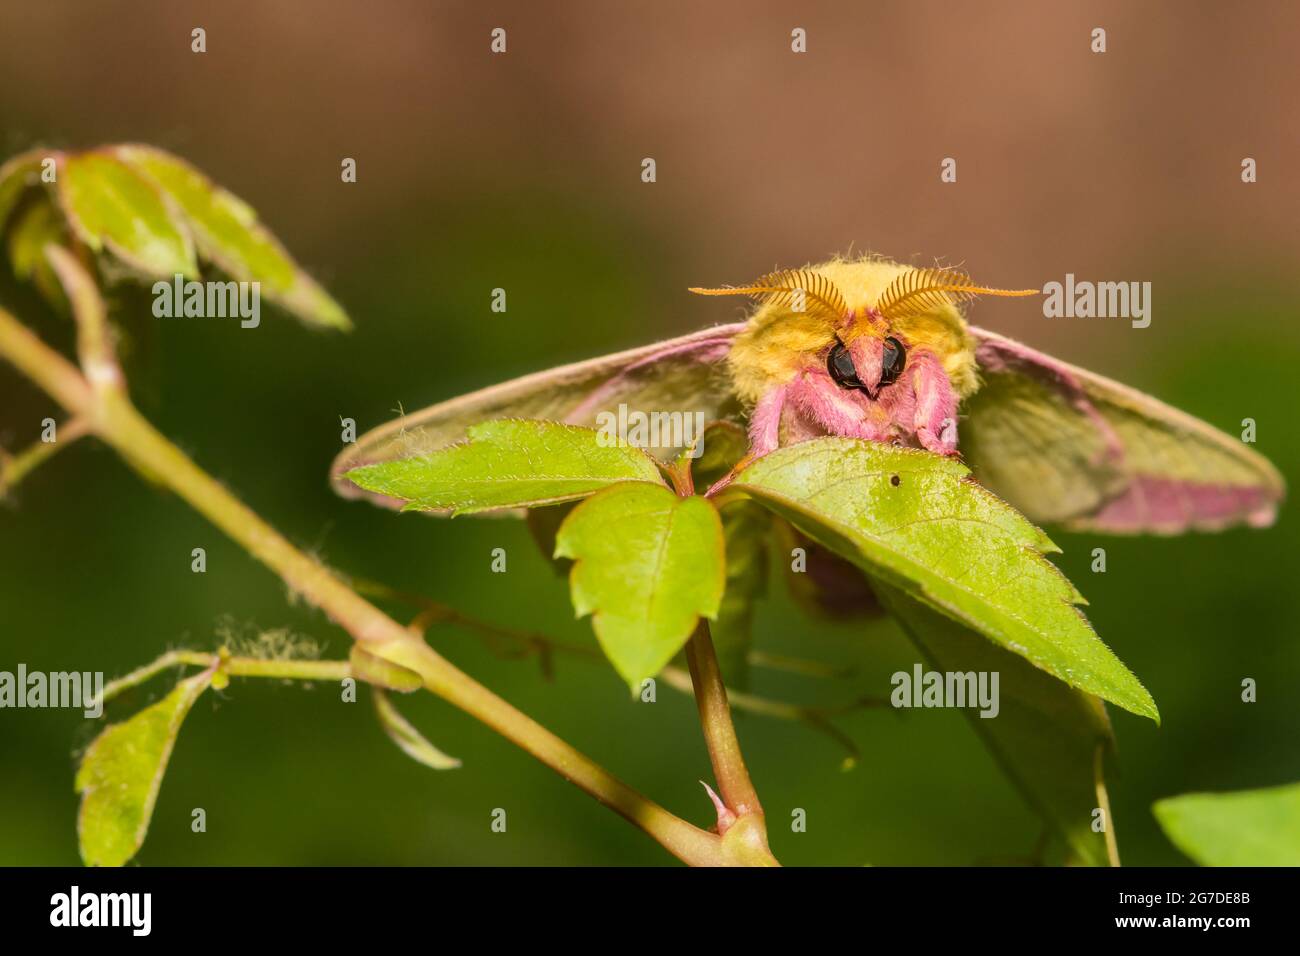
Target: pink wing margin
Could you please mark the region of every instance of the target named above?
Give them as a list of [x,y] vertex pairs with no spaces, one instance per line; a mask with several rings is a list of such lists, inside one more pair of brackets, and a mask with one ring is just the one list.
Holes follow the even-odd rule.
[[[346,498],[364,498],[388,508],[400,507],[403,502],[363,490],[345,478],[345,472],[362,465],[422,455],[465,439],[466,428],[478,422],[501,418],[542,419],[592,427],[600,411],[616,411],[621,402],[631,410],[703,412],[707,419],[740,418],[740,409],[735,400],[725,360],[735,335],[745,328],[744,322],[719,326],[634,349],[538,372],[436,404],[371,430],[341,452],[330,469],[334,489]],[[665,455],[672,449],[648,449]]]
[[1257,527],[1271,525],[1286,491],[1283,479],[1270,462],[1238,440],[1139,391],[1061,361],[1003,336],[973,327],[983,385],[962,407],[962,452],[979,480],[1036,521],[1101,532],[1176,534],[1190,530],[1215,531],[1241,524]]

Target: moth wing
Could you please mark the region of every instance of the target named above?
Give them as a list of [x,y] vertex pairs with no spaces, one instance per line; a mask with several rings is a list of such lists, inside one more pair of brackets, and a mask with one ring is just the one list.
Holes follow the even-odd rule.
[[[347,471],[362,465],[426,454],[464,439],[468,427],[478,422],[501,418],[545,419],[594,428],[599,411],[617,412],[621,403],[631,411],[647,413],[666,411],[703,412],[705,421],[740,417],[741,410],[735,398],[725,360],[735,335],[745,327],[744,322],[710,328],[650,345],[535,373],[436,404],[369,431],[343,450],[332,463],[331,476],[334,487],[345,498],[366,498],[388,507],[400,507],[400,501],[362,490],[343,476]],[[645,450],[667,458],[681,449],[662,447]]]
[[1285,492],[1284,481],[1271,463],[1245,445],[1204,422],[1124,385],[1058,360],[1005,337],[972,327],[983,386],[962,405],[961,445],[964,456],[979,481],[1039,523],[1100,532],[1176,534],[1190,529],[1212,531],[1243,523],[1256,527],[1271,524]]

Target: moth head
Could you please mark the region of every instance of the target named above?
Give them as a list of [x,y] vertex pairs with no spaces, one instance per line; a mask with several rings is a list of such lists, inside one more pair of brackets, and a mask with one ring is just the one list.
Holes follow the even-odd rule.
[[873,399],[903,376],[913,349],[927,349],[944,365],[960,394],[975,389],[973,350],[958,304],[979,295],[1027,295],[1038,290],[1003,290],[975,285],[966,273],[947,268],[915,269],[873,257],[856,261],[836,260],[816,267],[768,273],[746,286],[690,289],[701,295],[748,295],[761,303],[750,319],[751,332],[742,348],[744,365],[752,365],[754,385],[741,391],[757,394],[768,377],[780,377],[771,368],[822,370],[844,388],[859,389]]

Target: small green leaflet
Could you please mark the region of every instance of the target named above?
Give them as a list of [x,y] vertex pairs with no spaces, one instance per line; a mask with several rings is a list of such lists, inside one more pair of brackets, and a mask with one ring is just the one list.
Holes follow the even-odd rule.
[[[41,162],[46,158],[57,161],[57,175],[48,186],[72,235],[93,252],[110,254],[112,262],[142,281],[171,280],[178,274],[192,280],[199,277],[198,258],[214,265],[231,280],[258,283],[259,293],[311,325],[348,330],[352,326],[343,309],[293,259],[244,202],[218,186],[187,163],[159,149],[137,145],[117,145],[81,152],[27,153],[0,166],[0,228],[26,191],[41,186]],[[30,235],[36,223],[26,222]],[[24,251],[25,262],[34,258]]]
[[778,449],[745,469],[731,487],[761,501],[828,548],[1080,690],[1102,697],[1136,714],[1158,720],[1156,705],[1141,684],[1099,639],[1075,604],[1085,603],[1075,588],[1042,554],[1060,549],[1020,514],[968,478],[970,471],[957,461],[924,452],[841,438],[822,438]]
[[6,220],[26,189],[38,185],[43,160],[49,156],[38,151],[33,151],[13,157],[0,166],[0,231],[4,228]]
[[665,488],[654,460],[636,448],[603,444],[598,431],[544,421],[505,419],[480,423],[467,429],[468,441],[426,455],[388,461],[351,470],[345,476],[363,489],[407,501],[404,510],[449,511],[454,515],[551,504],[577,499],[619,482],[646,482]]
[[66,246],[66,230],[62,217],[50,201],[28,203],[13,219],[7,242],[8,254],[15,276],[22,281],[33,281],[39,291],[49,302],[67,304],[62,288],[45,255],[47,245]]
[[726,582],[723,529],[716,508],[703,497],[680,498],[663,485],[635,482],[615,485],[587,499],[570,514],[558,531],[555,555],[575,560],[570,576],[572,599],[577,615],[593,614],[593,627],[607,657],[634,691],[643,679],[653,677],[689,639],[701,617],[716,618]]
[[396,708],[384,690],[376,686],[373,690],[376,713],[385,732],[394,743],[411,758],[428,767],[438,770],[454,769],[461,766],[461,761],[444,753],[427,740]]
[[1153,812],[1169,839],[1185,854],[1203,866],[1300,866],[1300,783],[1277,787],[1226,793],[1195,793],[1164,799],[1154,805]]
[[169,206],[149,182],[117,158],[105,152],[91,152],[62,155],[57,174],[60,201],[73,233],[93,251],[106,250],[133,271],[147,278],[170,278],[178,273],[191,278],[198,276],[193,239]]
[[78,819],[79,848],[84,862],[92,866],[121,866],[133,857],[144,841],[163,777],[180,727],[195,701],[211,683],[214,671],[209,670],[179,682],[167,696],[125,721],[108,727],[95,739],[84,754],[74,784],[82,798]]
[[110,153],[148,181],[181,212],[200,255],[236,281],[257,281],[262,294],[310,324],[349,330],[352,325],[341,307],[297,265],[272,234],[259,223],[255,211],[240,199],[216,185],[192,166],[161,150],[137,145],[112,146]]

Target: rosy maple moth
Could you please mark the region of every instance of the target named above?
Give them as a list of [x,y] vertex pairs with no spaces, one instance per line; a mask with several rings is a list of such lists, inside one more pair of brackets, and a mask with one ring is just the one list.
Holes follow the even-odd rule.
[[[982,287],[955,270],[916,268],[873,256],[770,274],[745,287],[691,290],[708,294],[748,294],[760,301],[748,319],[616,354],[547,370],[443,402],[373,430],[338,455],[333,471],[339,492],[395,505],[401,502],[365,491],[343,477],[354,467],[431,452],[463,439],[468,425],[499,417],[543,419],[588,426],[620,406],[648,411],[675,409],[745,424],[750,440],[749,461],[785,444],[827,434],[922,448],[940,455],[961,455],[977,479],[1037,522],[1115,533],[1169,533],[1271,523],[1285,488],[1275,467],[1243,443],[1143,393],[966,322],[959,305],[972,296],[1030,294]],[[664,457],[678,449],[648,449]]]

